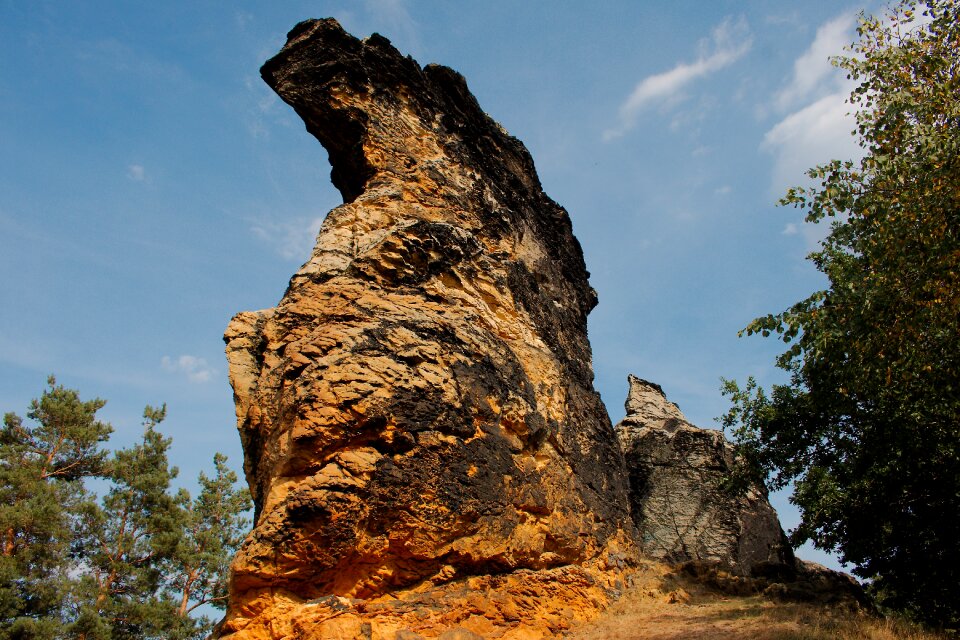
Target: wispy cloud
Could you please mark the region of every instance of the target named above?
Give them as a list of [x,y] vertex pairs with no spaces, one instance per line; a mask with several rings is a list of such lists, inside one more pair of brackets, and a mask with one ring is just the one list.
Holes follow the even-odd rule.
[[774,109],[782,114],[781,119],[766,132],[761,148],[774,156],[774,162],[771,175],[771,189],[774,194],[781,194],[788,186],[804,182],[804,173],[808,168],[836,159],[857,159],[863,154],[852,133],[856,125],[851,105],[846,102],[853,86],[844,72],[832,66],[829,57],[842,54],[844,46],[854,39],[855,18],[852,14],[844,13],[821,25],[808,49],[795,60],[793,74],[783,88],[774,95],[772,101]]
[[260,220],[254,223],[251,227],[252,232],[285,259],[304,261],[308,258],[312,250],[324,217],[298,218],[286,221]]
[[237,27],[242,31],[246,29],[249,24],[253,22],[255,18],[253,14],[249,12],[240,10],[234,14],[234,20]]
[[163,356],[161,360],[161,368],[169,373],[181,374],[185,375],[190,382],[197,383],[203,383],[208,381],[216,374],[216,370],[210,367],[204,358],[185,354],[175,358],[168,356]]
[[728,18],[714,29],[710,38],[700,42],[701,53],[693,63],[681,62],[676,64],[672,70],[649,76],[640,81],[620,107],[618,126],[604,132],[603,136],[604,140],[611,140],[622,136],[634,127],[639,113],[651,103],[667,103],[679,99],[684,88],[694,81],[726,67],[738,60],[749,51],[752,41],[746,19],[742,17],[736,20]]
[[844,78],[830,62],[830,57],[842,54],[844,46],[850,43],[855,22],[855,15],[848,13],[838,16],[819,27],[813,42],[805,52],[795,60],[793,74],[790,82],[777,94],[775,99],[778,109],[783,110],[794,106],[799,102],[808,102],[813,98],[822,97],[825,92],[834,92],[837,88],[838,80]]
[[824,97],[788,115],[765,134],[762,147],[774,155],[774,165],[772,171],[772,187],[778,193],[791,184],[802,182],[805,171],[813,166],[826,163],[832,159],[848,159],[861,157],[862,151],[851,133],[855,126],[850,105],[846,102],[847,92],[841,91]]
[[[276,125],[285,126],[291,126],[292,120],[288,110],[283,108],[278,96],[258,77],[249,74],[244,80],[244,85],[247,91],[246,110],[243,116],[244,123],[250,136],[255,139],[269,139],[271,128]],[[264,60],[271,55],[266,53],[259,58]]]
[[[129,44],[114,38],[108,38],[99,40],[78,43],[74,56],[86,66],[100,70],[100,75],[112,82],[117,80],[116,75],[124,75],[141,80],[148,77],[152,82],[169,86],[175,84],[180,90],[193,81],[188,73],[181,67],[171,62],[166,58],[157,57],[147,52],[145,48]],[[112,72],[109,76],[105,71]]]
[[763,21],[767,24],[777,26],[782,25],[796,25],[801,22],[800,14],[796,11],[791,11],[787,13],[774,14],[766,16]]
[[145,168],[139,164],[132,164],[127,167],[127,178],[136,182],[143,182],[146,178]]

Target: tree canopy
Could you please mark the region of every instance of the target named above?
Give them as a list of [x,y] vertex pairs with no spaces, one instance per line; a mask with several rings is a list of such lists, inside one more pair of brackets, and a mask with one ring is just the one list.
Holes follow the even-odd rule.
[[[240,543],[248,524],[243,515],[250,507],[249,492],[236,488],[237,478],[220,453],[214,457],[214,478],[200,474],[198,497],[171,488],[178,469],[169,465],[167,454],[171,441],[157,430],[166,413],[166,408],[145,408],[143,437],[134,446],[112,452],[103,448],[113,429],[95,417],[105,403],[101,399],[82,401],[76,391],[59,386],[51,376],[48,389],[30,405],[26,421],[11,412],[5,416],[0,438],[0,531],[4,537],[0,554],[0,639],[139,639],[148,638],[181,639],[205,637],[213,624],[208,618],[191,614],[203,605],[224,608],[229,559]],[[86,481],[96,479],[100,492],[93,491]]]
[[805,210],[807,223],[830,223],[830,233],[810,259],[828,278],[829,287],[777,314],[757,318],[741,333],[779,336],[789,347],[776,361],[789,375],[789,382],[764,391],[751,378],[743,388],[731,380],[723,383],[733,405],[723,420],[759,473],[774,489],[794,485],[792,500],[801,511],[801,522],[791,536],[796,545],[811,539],[817,547],[838,552],[860,577],[868,579],[880,602],[933,623],[956,626],[960,621],[960,377],[960,61],[960,9],[956,0],[903,1],[881,18],[860,15],[858,38],[847,55],[833,59],[857,83],[849,99],[864,155],[860,162],[834,160],[807,172],[817,186],[791,189],[780,203]]

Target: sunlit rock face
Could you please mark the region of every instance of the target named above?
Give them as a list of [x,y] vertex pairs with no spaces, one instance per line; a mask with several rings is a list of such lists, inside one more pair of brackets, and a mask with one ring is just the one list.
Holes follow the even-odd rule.
[[631,375],[628,379],[630,387],[626,404],[627,415],[616,427],[624,453],[629,474],[632,515],[638,530],[641,547],[646,555],[672,563],[691,561],[713,562],[737,573],[747,575],[766,572],[776,567],[793,567],[794,561],[776,513],[769,503],[765,488],[756,484],[741,492],[730,492],[723,487],[736,462],[734,449],[719,431],[697,428],[688,422],[675,403],[669,402],[659,386]]
[[[543,193],[528,151],[481,110],[462,77],[444,66],[421,67],[377,34],[361,42],[331,20],[301,22],[290,32],[285,48],[262,67],[263,78],[300,116],[329,153],[333,181],[345,201],[326,216],[311,257],[293,277],[277,308],[237,314],[224,334],[248,479],[256,504],[255,527],[234,562],[228,614],[218,633],[233,638],[339,637],[322,625],[353,625],[372,638],[466,624],[473,616],[547,636],[604,605],[625,565],[635,554],[622,455],[605,409],[594,389],[586,316],[597,302],[567,212]],[[483,616],[463,603],[472,584],[499,591]],[[414,610],[435,612],[436,616],[403,617]]]

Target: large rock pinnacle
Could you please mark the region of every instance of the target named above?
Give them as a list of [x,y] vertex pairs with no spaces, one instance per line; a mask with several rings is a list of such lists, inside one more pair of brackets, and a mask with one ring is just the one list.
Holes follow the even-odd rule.
[[634,552],[623,461],[608,417],[595,389],[585,319],[597,301],[566,211],[543,193],[528,151],[481,110],[459,74],[442,66],[421,67],[377,34],[360,42],[330,19],[297,24],[281,52],[262,67],[263,78],[297,112],[329,153],[333,180],[345,201],[326,216],[311,257],[294,276],[277,308],[237,314],[224,334],[247,475],[256,503],[255,527],[234,562],[228,616],[219,633],[232,638],[337,637],[323,624],[365,624],[384,637],[415,624],[396,611],[371,618],[372,603],[469,582],[474,591],[495,577],[507,601],[490,604],[507,624],[521,624],[510,591],[578,589],[581,609],[601,601],[604,576]]

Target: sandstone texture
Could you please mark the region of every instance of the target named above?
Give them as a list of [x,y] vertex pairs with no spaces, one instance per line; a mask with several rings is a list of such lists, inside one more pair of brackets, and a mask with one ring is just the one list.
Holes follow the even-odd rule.
[[567,213],[543,192],[528,151],[481,110],[462,77],[444,66],[420,66],[380,36],[356,40],[331,19],[297,24],[281,52],[262,67],[262,77],[298,114],[329,154],[333,181],[345,202],[327,214],[311,257],[293,277],[277,308],[237,314],[224,333],[247,477],[255,502],[255,527],[233,563],[228,613],[217,634],[236,640],[278,638],[538,637],[549,636],[606,605],[636,554],[622,453],[605,410],[594,388],[586,317],[597,302]]
[[734,450],[719,431],[697,428],[689,423],[675,404],[669,402],[659,386],[631,375],[628,379],[630,387],[626,404],[627,415],[616,427],[628,468],[632,517],[638,529],[641,548],[646,555],[672,563],[691,561],[717,564],[737,574],[748,575],[794,568],[794,560],[775,511],[768,502],[766,490],[761,486],[751,486],[741,493],[726,491],[723,484],[735,462]]

